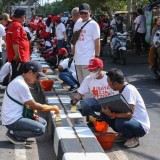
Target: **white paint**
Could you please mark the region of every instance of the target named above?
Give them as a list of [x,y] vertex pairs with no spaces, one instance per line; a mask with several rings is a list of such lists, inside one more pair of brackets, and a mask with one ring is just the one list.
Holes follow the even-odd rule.
[[[110,160],[110,159],[105,153],[95,152],[93,153],[86,153],[86,160]],[[123,160],[122,158],[121,160]]]
[[15,150],[14,148],[15,152],[15,159],[18,160],[26,160],[27,159],[26,154],[26,152],[25,145],[15,145]]
[[[84,153],[74,153],[70,152],[72,153],[65,153],[63,156],[62,160],[86,160],[86,158]],[[101,160],[100,158],[99,160]],[[97,158],[97,160],[98,160],[98,159]],[[103,159],[102,158],[102,160],[103,160]]]
[[79,135],[77,136],[83,138],[90,137],[94,137],[95,139],[95,136],[91,130],[87,127],[74,127],[76,131],[76,133]]

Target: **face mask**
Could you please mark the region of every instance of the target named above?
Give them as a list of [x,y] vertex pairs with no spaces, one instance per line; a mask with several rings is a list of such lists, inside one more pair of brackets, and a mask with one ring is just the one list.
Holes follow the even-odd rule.
[[96,79],[99,75],[99,70],[96,72],[90,72],[90,77],[94,79]]

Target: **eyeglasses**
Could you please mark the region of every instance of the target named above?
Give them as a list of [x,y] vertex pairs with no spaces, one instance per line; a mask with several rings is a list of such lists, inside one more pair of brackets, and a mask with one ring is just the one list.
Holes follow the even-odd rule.
[[80,12],[80,15],[84,15],[82,14],[86,15],[89,13],[87,12]]

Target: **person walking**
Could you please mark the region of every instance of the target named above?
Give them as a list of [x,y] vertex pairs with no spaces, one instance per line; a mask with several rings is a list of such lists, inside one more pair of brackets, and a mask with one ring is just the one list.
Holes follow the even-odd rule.
[[[91,20],[90,14],[91,16],[91,10],[89,4],[85,3],[82,3],[79,7],[79,12],[81,19],[76,22],[74,26],[74,32],[80,29],[81,29],[82,26],[85,25],[80,34],[79,38],[76,43],[74,46],[73,44],[72,53],[74,56],[75,63],[76,67],[77,74],[79,83],[81,84],[84,78],[89,75],[90,72],[84,68],[89,65],[89,63],[90,59],[96,57],[94,56],[99,57],[100,51],[100,29],[98,23],[92,19]],[[86,25],[84,24],[87,23]]]
[[13,20],[10,24],[7,30],[6,35],[6,40],[8,60],[11,64],[12,68],[12,76],[11,78],[12,80],[19,75],[21,75],[23,72],[23,66],[25,62],[30,61],[30,47],[28,38],[26,33],[22,25],[26,20],[26,13],[24,9],[22,8],[17,8],[14,13]]

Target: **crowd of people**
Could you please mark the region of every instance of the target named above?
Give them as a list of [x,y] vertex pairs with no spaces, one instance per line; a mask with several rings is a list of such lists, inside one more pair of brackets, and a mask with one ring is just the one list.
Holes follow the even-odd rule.
[[[104,71],[103,62],[99,57],[101,48],[100,35],[102,31],[106,35],[105,42],[107,44],[107,36],[109,36],[108,26],[111,27],[118,31],[123,32],[123,18],[117,14],[111,24],[107,16],[102,17],[101,21],[91,18],[91,10],[90,5],[86,3],[82,3],[79,7],[74,7],[71,13],[72,18],[66,19],[56,16],[48,15],[46,22],[41,17],[35,16],[31,21],[31,23],[26,24],[26,12],[21,8],[16,9],[12,18],[12,20],[7,13],[3,13],[0,17],[0,46],[3,46],[6,42],[6,50],[0,48],[4,62],[0,74],[1,84],[7,86],[4,96],[2,108],[2,124],[8,128],[6,135],[9,140],[15,144],[26,144],[27,138],[39,136],[44,133],[47,125],[46,121],[34,113],[32,118],[24,117],[23,112],[27,107],[33,110],[49,111],[54,110],[56,115],[60,112],[57,106],[50,106],[35,102],[30,92],[28,84],[32,84],[36,82],[40,76],[44,76],[41,65],[38,62],[30,60],[31,52],[35,52],[33,45],[37,44],[37,48],[39,53],[53,69],[58,69],[59,73],[59,78],[70,87],[68,92],[73,92],[77,91],[77,93],[71,101],[71,105],[75,105],[80,100],[80,107],[79,109],[83,116],[93,116],[98,121],[104,120],[122,138],[122,136],[125,140],[124,146],[129,147],[136,147],[139,143],[139,137],[143,137],[150,130],[150,122],[143,99],[137,89],[132,85],[127,83],[123,74],[119,69],[112,69],[107,72]],[[123,95],[132,111],[127,113],[113,113],[106,105],[106,108],[102,108],[96,99],[112,96],[120,93]],[[144,36],[146,32],[145,27],[145,18],[142,11],[138,10],[139,15],[135,20],[136,26],[135,30],[137,39],[144,41]],[[77,32],[78,36],[74,45],[71,44],[72,37]],[[140,43],[137,43],[137,52],[141,48]],[[100,112],[97,116],[96,112]],[[155,41],[156,44],[160,41]],[[5,64],[6,60],[9,61]]]

